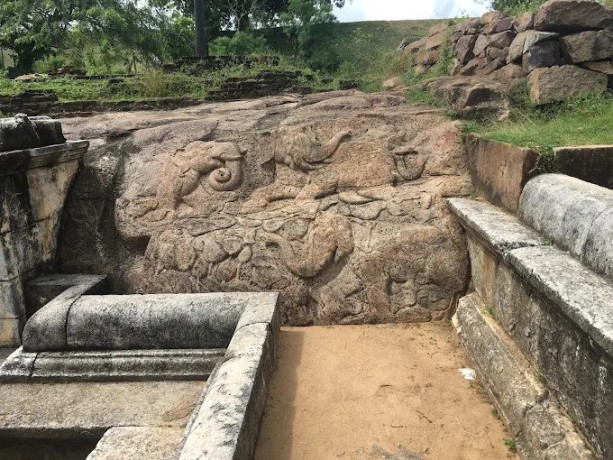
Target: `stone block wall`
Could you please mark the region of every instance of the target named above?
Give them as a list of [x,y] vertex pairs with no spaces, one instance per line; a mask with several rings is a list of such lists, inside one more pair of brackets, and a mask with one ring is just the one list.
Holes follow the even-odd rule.
[[431,28],[428,37],[405,46],[405,53],[414,56],[415,72],[419,75],[425,74],[449,47],[453,50],[454,62],[450,71],[451,75],[483,77],[508,82],[518,78],[528,78],[533,102],[544,104],[589,92],[603,92],[610,88],[613,80],[613,9],[592,0],[550,0],[535,13],[525,13],[514,19],[498,12],[488,12],[480,18],[466,20],[456,25],[446,21]]
[[[59,125],[50,120],[39,118],[31,120],[21,115],[14,120],[0,120],[0,322],[0,346],[12,346],[20,344],[20,333],[26,319],[24,284],[33,277],[50,269],[54,262],[61,215],[65,199],[73,179],[78,171],[81,158],[88,146],[88,142],[65,142],[59,130],[59,137],[41,135],[46,128],[58,129]],[[8,150],[15,145],[16,139],[21,143],[21,150]]]

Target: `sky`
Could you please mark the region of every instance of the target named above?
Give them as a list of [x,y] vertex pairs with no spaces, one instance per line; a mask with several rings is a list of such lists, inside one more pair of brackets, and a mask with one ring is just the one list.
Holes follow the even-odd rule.
[[351,2],[347,1],[346,7],[335,11],[339,21],[346,22],[384,20],[425,19],[444,18],[449,18],[467,15],[472,17],[482,15],[487,9],[483,0],[355,0]]

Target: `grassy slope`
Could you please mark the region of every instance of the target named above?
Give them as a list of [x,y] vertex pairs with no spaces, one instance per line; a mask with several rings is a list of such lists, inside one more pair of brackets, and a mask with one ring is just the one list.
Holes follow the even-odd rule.
[[517,113],[511,122],[503,122],[490,125],[468,125],[468,130],[479,133],[487,138],[517,145],[536,148],[544,151],[554,147],[574,145],[605,144],[613,145],[613,95],[607,96],[590,96],[566,102],[552,110],[534,109]]
[[[357,33],[367,34],[371,39],[369,43],[369,49],[373,54],[377,53],[388,52],[397,48],[397,47],[405,37],[412,36],[416,39],[425,36],[428,30],[431,26],[440,21],[434,20],[405,20],[401,21],[376,21],[343,23],[339,23],[326,26],[330,31],[338,42],[345,42],[352,41]],[[291,54],[291,49],[290,45],[281,27],[269,30],[265,35],[269,41],[271,47],[276,51],[282,54]]]

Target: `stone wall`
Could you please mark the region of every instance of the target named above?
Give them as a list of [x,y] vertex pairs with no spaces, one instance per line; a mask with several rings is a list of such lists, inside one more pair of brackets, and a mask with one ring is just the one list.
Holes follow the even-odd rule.
[[507,83],[519,78],[528,78],[532,99],[540,105],[589,92],[603,92],[610,88],[613,80],[613,9],[592,0],[549,0],[535,14],[525,13],[514,19],[498,12],[486,13],[482,18],[472,19],[453,25],[449,22],[443,22],[431,28],[427,37],[405,46],[405,52],[414,56],[415,71],[418,75],[425,74],[450,47],[455,58],[450,72],[452,76],[478,77],[501,81]]
[[20,344],[20,333],[27,315],[24,291],[24,284],[34,276],[53,268],[55,260],[57,241],[64,202],[73,179],[78,171],[81,159],[88,146],[88,142],[65,142],[59,124],[49,119],[20,117],[0,121],[0,346],[14,346]]
[[424,321],[448,318],[467,287],[468,263],[463,235],[446,208],[443,197],[469,195],[473,190],[457,125],[435,111],[421,112],[407,105],[403,97],[346,91],[297,97],[284,96],[230,103],[209,104],[186,111],[107,115],[64,121],[69,138],[89,138],[93,145],[69,198],[60,255],[64,272],[109,274],[116,293],[146,293],[240,291],[280,291],[283,322],[287,324],[345,324]]

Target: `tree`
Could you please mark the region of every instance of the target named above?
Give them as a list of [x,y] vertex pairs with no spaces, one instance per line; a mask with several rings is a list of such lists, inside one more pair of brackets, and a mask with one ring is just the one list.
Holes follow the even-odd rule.
[[209,54],[206,20],[206,12],[207,2],[204,0],[194,0],[194,16],[196,40],[196,55],[202,57],[207,57]]
[[[308,59],[315,48],[316,40],[324,37],[315,33],[315,29],[324,25],[333,23],[338,21],[333,13],[333,5],[331,1],[327,0],[289,0],[287,10],[280,15],[281,21],[287,34],[293,42],[296,52]],[[340,1],[335,3],[341,5],[345,2]]]
[[148,58],[158,57],[162,54],[158,32],[160,28],[160,22],[169,19],[155,8],[151,8],[138,0],[2,0],[0,7],[0,46],[11,51],[15,61],[12,74],[31,72],[36,61],[55,55],[63,49],[87,41],[97,42],[104,48],[123,46],[133,51],[131,58],[132,66],[136,63],[136,52]]

